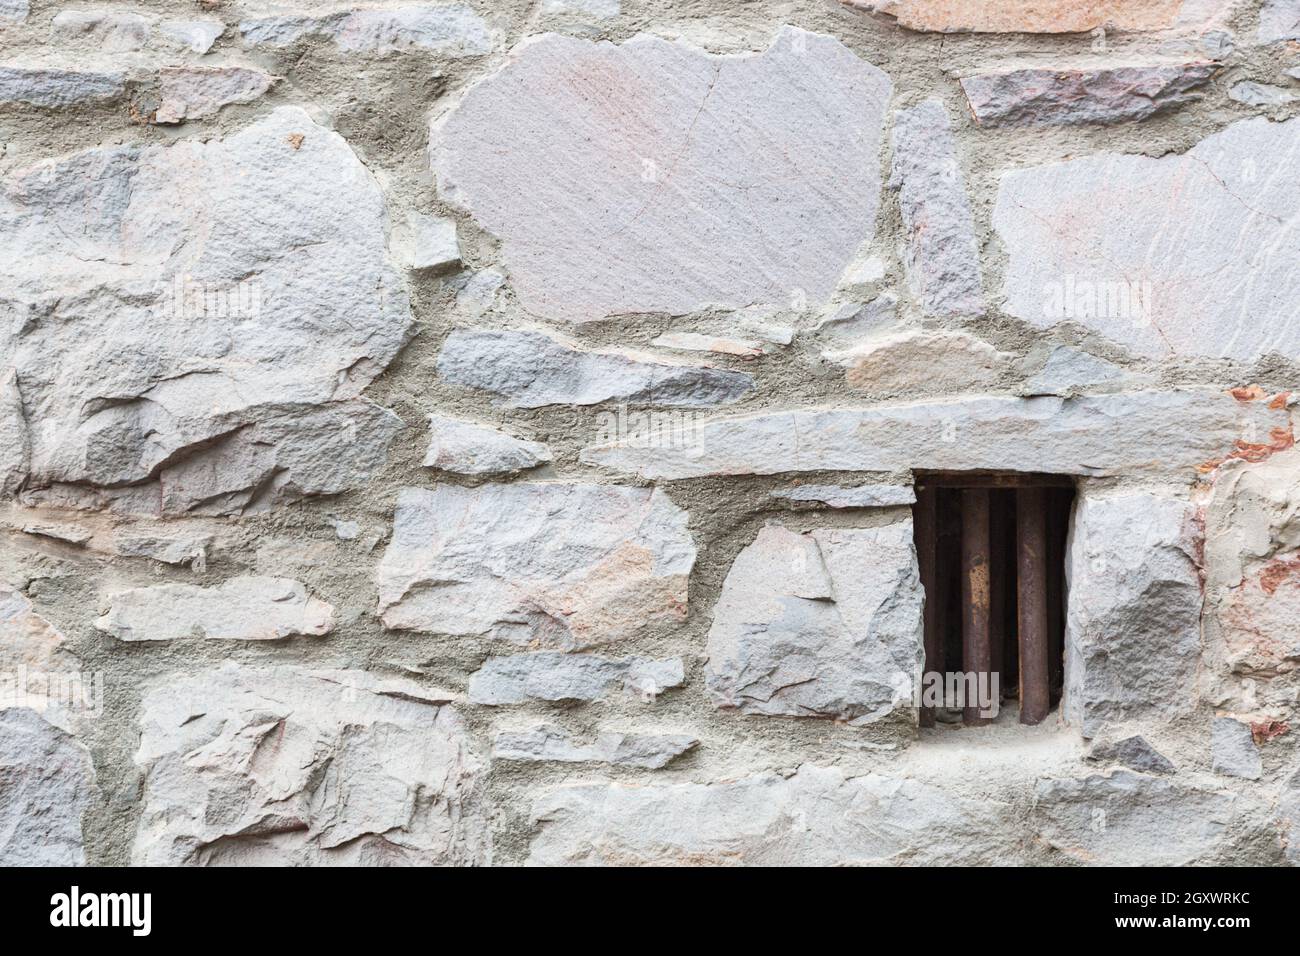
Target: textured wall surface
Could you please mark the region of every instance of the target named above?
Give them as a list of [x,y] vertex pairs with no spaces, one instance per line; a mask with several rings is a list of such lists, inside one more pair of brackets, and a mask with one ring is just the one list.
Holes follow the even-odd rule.
[[[1300,864],[1300,451],[1292,449],[1300,332],[1300,0],[749,0],[149,1],[107,4],[0,0],[0,863],[195,864]],[[1064,703],[1043,725],[916,728],[923,606],[910,515],[915,469],[1048,471],[1073,477]]]

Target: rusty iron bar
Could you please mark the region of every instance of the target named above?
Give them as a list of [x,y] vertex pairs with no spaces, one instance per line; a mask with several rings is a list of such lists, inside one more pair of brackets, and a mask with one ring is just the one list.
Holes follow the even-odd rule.
[[[943,651],[941,637],[942,598],[939,589],[937,559],[938,533],[937,506],[937,490],[934,486],[918,485],[916,489],[916,504],[914,508],[915,536],[917,547],[919,573],[924,595],[923,626],[925,662],[923,672],[943,672]],[[919,717],[920,725],[924,727],[935,726],[935,708],[922,706]]]
[[[963,671],[976,676],[976,689],[986,687],[991,666],[990,621],[990,495],[987,488],[968,488],[961,491],[962,535],[962,621]],[[986,722],[990,718],[982,717],[979,702],[970,700],[970,684],[967,680],[968,693],[963,710],[963,722],[968,725]]]
[[1063,658],[1065,615],[1065,593],[1064,570],[1070,515],[1074,494],[1072,489],[1060,488],[1049,492],[1047,568],[1048,656],[1049,690],[1051,702],[1055,705],[1060,699],[1063,681]]
[[1008,611],[1014,604],[1015,553],[1014,541],[1008,539],[1008,534],[1014,534],[1014,492],[1006,489],[996,488],[990,491],[990,661],[991,671],[999,676],[999,688],[1004,691],[1006,683],[1004,675],[1015,672],[1008,666],[1006,651],[1007,635],[1010,629],[1008,623]]
[[1017,491],[1018,630],[1020,723],[1034,725],[1045,719],[1050,709],[1049,622],[1047,572],[1048,542],[1047,495],[1043,488],[1022,488]]

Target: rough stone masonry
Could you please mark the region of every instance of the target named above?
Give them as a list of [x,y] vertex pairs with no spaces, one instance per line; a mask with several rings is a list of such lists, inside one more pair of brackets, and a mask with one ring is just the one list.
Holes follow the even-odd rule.
[[[102,864],[1300,864],[1300,451],[1293,448],[1300,340],[1300,0],[957,2],[942,0],[453,0],[0,2],[0,863]],[[1072,478],[1064,703],[1041,726],[917,727],[923,602],[910,514],[916,470],[1050,472]]]

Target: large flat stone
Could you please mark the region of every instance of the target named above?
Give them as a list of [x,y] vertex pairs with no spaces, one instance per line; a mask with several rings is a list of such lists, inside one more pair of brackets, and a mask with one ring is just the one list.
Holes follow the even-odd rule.
[[924,314],[941,317],[977,316],[985,311],[981,288],[980,253],[951,125],[946,108],[935,98],[895,114],[891,135],[893,161],[890,185],[898,190],[905,246],[902,257],[909,288]]
[[705,682],[715,705],[745,714],[826,717],[857,724],[873,723],[898,709],[908,710],[923,661],[921,612],[923,603],[909,519],[876,529],[821,529],[805,535],[771,524],[736,559],[726,577],[707,639],[708,663]]
[[978,125],[985,126],[1079,125],[1140,120],[1202,98],[1193,91],[1207,83],[1219,68],[1218,64],[1202,62],[1098,69],[1027,69],[972,75],[961,79],[961,86]]
[[1261,118],[1240,121],[1205,139],[1186,153],[1155,158],[1121,154],[1104,154],[1004,173],[992,219],[1009,256],[1003,291],[1008,312],[1041,329],[1073,321],[1145,357],[1206,356],[1250,361],[1272,351],[1293,360],[1300,352],[1300,272],[1293,267],[1300,250],[1300,235],[1288,226],[1300,211],[1300,194],[1290,186],[1300,172],[1300,121],[1275,123]]
[[853,388],[886,394],[923,387],[940,388],[959,394],[991,386],[1010,368],[1015,356],[1001,351],[984,341],[966,333],[935,330],[910,329],[889,334],[872,335],[846,349],[824,352],[822,357],[846,367],[846,383]]
[[1166,720],[1192,711],[1197,706],[1197,674],[1201,658],[1201,593],[1195,507],[1187,500],[1135,491],[1106,494],[1085,492],[1075,507],[1066,571],[1069,594],[1066,628],[1065,716],[1088,738],[1101,733],[1109,724],[1136,719]]
[[1017,838],[1008,805],[966,798],[917,781],[874,774],[848,778],[838,769],[805,765],[790,777],[765,772],[728,782],[661,785],[581,784],[555,789],[535,801],[532,818],[539,829],[527,859],[531,865],[678,866],[819,866],[888,864],[953,865],[1004,862],[1015,857]]
[[1244,403],[1216,390],[1196,389],[1060,399],[1055,397],[981,397],[857,408],[816,408],[709,419],[694,426],[694,441],[685,447],[670,447],[650,436],[632,435],[620,441],[584,448],[580,460],[648,478],[678,479],[714,475],[772,474],[829,470],[886,472],[909,469],[960,470],[984,469],[1090,475],[1136,472],[1191,475],[1198,466],[1250,450],[1276,429],[1279,444],[1292,433],[1288,412],[1261,402]]
[[525,331],[456,330],[447,337],[438,359],[438,375],[453,384],[482,389],[502,396],[502,404],[514,407],[532,408],[558,404],[589,405],[611,400],[679,406],[710,406],[734,402],[752,387],[753,379],[746,373],[660,359],[654,356],[618,350],[588,350],[539,332]]
[[582,322],[627,313],[687,313],[713,305],[731,307],[825,302],[860,245],[872,236],[879,200],[881,122],[892,87],[887,77],[833,38],[785,27],[765,53],[721,56],[644,35],[618,45],[550,35],[518,45],[498,72],[479,83],[431,130],[431,158],[441,196],[467,210],[502,243],[502,256],[522,307],[541,317]]
[[29,708],[0,709],[0,867],[45,866],[71,867],[85,865],[81,817],[94,797],[94,770],[90,754],[79,741]]
[[392,539],[378,567],[379,612],[386,627],[449,634],[490,634],[534,647],[576,649],[626,639],[657,623],[683,621],[686,616],[688,578],[696,556],[685,513],[658,489],[558,483],[487,484],[473,489],[441,484],[431,490],[403,489],[398,498]]
[[287,666],[261,670],[230,663],[218,669],[171,677],[143,697],[137,763],[144,776],[142,806],[132,857],[136,865],[464,865],[490,862],[490,837],[475,804],[477,781],[484,766],[448,696],[404,679],[379,677],[362,671],[314,671]]
[[162,146],[97,148],[38,165],[7,180],[0,195],[1,352],[15,369],[26,440],[30,490],[60,484],[106,487],[113,498],[133,493],[172,513],[199,507],[234,510],[308,494],[332,493],[362,482],[381,462],[398,423],[395,416],[358,399],[359,392],[390,363],[407,339],[411,320],[403,284],[385,252],[386,215],[379,185],[339,135],[317,125],[298,108],[286,107],[229,138]]
[[333,607],[308,593],[303,584],[284,578],[245,576],[231,579],[213,588],[184,584],[163,584],[125,590],[110,596],[108,611],[94,623],[97,628],[125,641],[164,641],[190,638],[236,640],[276,640],[294,636],[318,636],[328,633],[333,627]]

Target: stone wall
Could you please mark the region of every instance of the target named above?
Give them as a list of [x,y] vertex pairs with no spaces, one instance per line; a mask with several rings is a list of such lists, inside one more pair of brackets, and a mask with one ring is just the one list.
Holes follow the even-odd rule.
[[[1294,0],[1135,0],[968,3],[933,0],[368,0],[353,5],[216,0],[100,4],[0,1],[0,863],[586,864],[1299,863],[1300,466],[1291,393],[1300,377],[1300,4]],[[1044,725],[916,728],[923,603],[910,522],[915,469],[1049,471],[1077,480],[1067,562],[1066,700]]]

